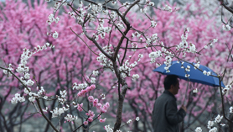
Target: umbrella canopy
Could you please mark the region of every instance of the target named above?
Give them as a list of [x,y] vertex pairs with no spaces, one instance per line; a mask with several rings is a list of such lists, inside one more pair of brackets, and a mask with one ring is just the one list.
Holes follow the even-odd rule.
[[[219,79],[217,77],[209,76],[211,75],[217,76],[217,75],[214,71],[207,67],[202,65],[199,65],[199,69],[203,70],[201,71],[199,70],[194,68],[195,63],[191,63],[194,65],[190,65],[192,64],[186,62],[172,61],[172,63],[168,70],[170,71],[168,72],[167,73],[166,66],[165,64],[164,64],[157,68],[152,71],[157,72],[164,74],[165,75],[176,75],[180,78],[186,80],[189,78],[189,81],[194,82],[200,83],[212,86],[220,86],[219,83]],[[208,76],[203,73],[202,71],[205,71],[210,73],[210,75]],[[188,66],[190,67],[190,71],[185,71],[185,70]],[[225,87],[225,86],[222,81],[221,83],[221,87]],[[189,75],[189,77],[185,77],[185,75]]]

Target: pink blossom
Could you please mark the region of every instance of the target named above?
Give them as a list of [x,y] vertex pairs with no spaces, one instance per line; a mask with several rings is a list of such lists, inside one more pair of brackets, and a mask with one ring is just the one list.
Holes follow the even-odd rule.
[[98,115],[98,119],[102,118],[101,117],[101,115]]
[[100,109],[102,113],[106,113],[107,111],[107,109],[106,109],[103,107]]
[[88,125],[88,121],[84,121],[83,123],[86,127]]
[[83,110],[82,106],[83,108],[83,103],[79,104],[77,106],[78,111],[81,111],[79,112],[83,111]]
[[99,119],[99,122],[104,123],[106,119],[106,118],[102,119]]
[[90,86],[91,90],[93,90],[97,87],[94,85],[92,85]]
[[100,104],[99,102],[96,106],[97,109],[100,109],[102,106],[101,102]]
[[94,97],[93,96],[89,96],[88,98],[89,102],[93,102],[94,101]]
[[98,99],[94,99],[93,104],[94,108],[97,104],[98,102]]
[[94,121],[93,120],[93,118],[89,117],[88,120],[90,122]]

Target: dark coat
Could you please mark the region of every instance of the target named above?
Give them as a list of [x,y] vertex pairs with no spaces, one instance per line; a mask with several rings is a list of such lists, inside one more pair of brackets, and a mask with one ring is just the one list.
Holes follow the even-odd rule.
[[152,124],[154,131],[155,132],[179,132],[179,123],[182,122],[186,114],[186,112],[182,109],[181,108],[178,112],[177,108],[176,99],[174,95],[168,91],[165,90],[163,94],[159,97],[157,98],[155,102],[153,111],[152,116]]

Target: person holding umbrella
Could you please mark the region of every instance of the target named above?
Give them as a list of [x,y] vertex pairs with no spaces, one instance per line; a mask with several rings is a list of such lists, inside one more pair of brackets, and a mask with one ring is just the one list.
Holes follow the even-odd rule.
[[179,110],[177,109],[176,98],[175,96],[178,92],[180,87],[179,86],[179,81],[177,76],[175,75],[167,75],[164,80],[164,86],[165,90],[161,96],[157,98],[154,104],[154,108],[152,114],[152,124],[154,131],[155,132],[179,132],[179,123],[182,122],[186,114],[186,107],[182,105],[182,106]]
[[[167,76],[164,81],[164,85],[165,89],[164,93],[159,97],[156,99],[152,115],[152,124],[154,131],[155,132],[179,132],[179,123],[182,122],[186,114],[186,107],[182,105],[182,106],[179,110],[177,109],[176,98],[174,95],[178,94],[179,88],[179,82],[178,78],[185,80],[189,82],[200,83],[206,85],[208,85],[214,87],[225,87],[224,83],[223,83],[218,75],[211,69],[205,66],[198,63],[188,62],[184,61],[180,61],[176,60],[178,61],[172,61],[170,65],[164,64],[160,66],[153,70],[154,72],[158,72],[162,74]],[[187,95],[188,86],[184,95],[184,99],[183,103],[184,103]]]

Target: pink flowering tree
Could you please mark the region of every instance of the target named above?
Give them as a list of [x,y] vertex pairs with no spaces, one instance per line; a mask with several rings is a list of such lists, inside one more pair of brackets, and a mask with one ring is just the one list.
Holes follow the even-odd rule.
[[[231,47],[229,33],[222,34],[218,26],[214,28],[206,25],[214,25],[214,21],[212,17],[198,16],[193,11],[194,17],[190,17],[180,18],[181,14],[174,8],[164,4],[159,8],[154,6],[153,2],[147,1],[144,3],[138,0],[131,3],[126,2],[122,3],[118,1],[107,1],[104,3],[97,3],[93,1],[85,0],[87,4],[64,1],[59,1],[55,2],[54,11],[42,8],[46,6],[41,3],[33,5],[35,9],[29,4],[30,8],[26,10],[24,4],[13,4],[8,1],[6,3],[5,12],[6,16],[13,16],[6,19],[2,14],[2,18],[5,22],[2,27],[3,31],[1,39],[4,48],[1,52],[4,56],[1,61],[6,64],[5,68],[1,66],[5,74],[0,73],[4,82],[9,83],[7,76],[13,75],[11,82],[14,88],[19,88],[16,92],[21,94],[11,95],[11,90],[2,96],[5,98],[18,105],[25,107],[25,101],[32,106],[48,123],[45,128],[46,132],[50,126],[56,131],[62,128],[64,121],[68,122],[70,130],[74,131],[81,128],[88,131],[94,119],[104,123],[105,119],[99,117],[108,110],[109,104],[103,102],[110,102],[111,106],[108,114],[115,118],[114,129],[110,126],[105,126],[105,131],[116,131],[125,126],[122,122],[125,122],[127,126],[131,121],[130,119],[136,120],[132,127],[134,131],[147,131],[152,129],[150,119],[154,101],[161,93],[163,89],[162,83],[163,79],[161,75],[151,72],[154,68],[164,63],[169,67],[169,63],[173,60],[180,60],[194,62],[200,61],[202,65],[212,66],[214,62],[213,70],[217,71],[220,76],[225,76],[221,72],[224,67],[231,67],[230,63],[225,64],[226,56],[222,56],[221,52],[227,53],[232,50],[224,51],[227,47]],[[195,84],[186,92],[186,83],[182,82],[181,95],[177,95],[179,100],[183,99],[182,95],[187,94],[188,99],[185,99],[189,110],[187,122],[183,126],[182,130],[187,129],[196,121],[203,124],[200,118],[204,112],[212,112],[215,99],[208,99],[208,97],[219,97],[216,93],[217,90],[212,90],[208,87]],[[156,16],[151,16],[147,12],[147,8],[155,7],[154,12]],[[57,10],[64,7],[64,14],[59,15]],[[30,15],[26,17],[22,17],[25,11],[30,11]],[[198,87],[198,92],[192,97],[194,87]],[[132,12],[134,6],[142,12]],[[60,121],[54,121],[53,118],[58,118]],[[190,13],[188,4],[186,11]],[[14,13],[16,7],[20,10]],[[81,119],[81,125],[76,119]],[[218,43],[214,44],[216,40],[218,36]],[[9,47],[8,43],[15,43]],[[205,47],[209,48],[205,54]],[[124,106],[130,109],[123,109]],[[142,124],[143,128],[138,127]],[[9,86],[3,83],[3,86]],[[28,118],[22,118],[23,121]],[[92,108],[96,109],[95,113]],[[77,7],[73,5],[77,3]],[[49,106],[46,102],[50,102]],[[205,60],[201,59],[204,56]],[[13,34],[12,36],[6,34]],[[215,56],[215,58],[208,56]],[[11,27],[11,29],[5,27]]]
[[[22,123],[28,121],[32,117],[36,118],[42,116],[47,120],[47,124],[43,127],[44,131],[47,131],[53,127],[57,130],[56,125],[58,123],[60,127],[67,126],[73,131],[78,128],[88,129],[92,122],[98,120],[98,122],[105,122],[102,113],[105,113],[110,105],[102,99],[98,92],[99,86],[94,85],[99,81],[99,77],[95,78],[98,74],[95,61],[96,59],[84,42],[88,42],[87,39],[80,40],[69,28],[70,24],[75,22],[68,16],[61,17],[60,23],[64,23],[57,27],[51,28],[50,31],[55,30],[59,32],[64,31],[63,34],[59,34],[60,38],[56,39],[47,35],[48,29],[46,22],[49,14],[53,10],[47,9],[47,5],[42,1],[39,3],[36,2],[32,4],[29,2],[28,6],[20,1],[16,2],[12,1],[6,1],[6,3],[1,3],[1,24],[0,42],[2,47],[0,51],[1,55],[1,66],[6,67],[13,67],[12,75],[6,68],[1,74],[1,120],[2,118],[1,127],[2,131],[13,131],[14,126],[20,126],[19,131],[22,127]],[[57,117],[61,119],[59,123],[53,119]],[[78,25],[74,25],[77,29],[82,28]],[[84,91],[88,94],[81,95]],[[9,102],[15,104],[9,106]],[[82,91],[83,87],[87,90]],[[22,15],[27,13],[27,15]],[[79,122],[78,124],[74,122]]]

